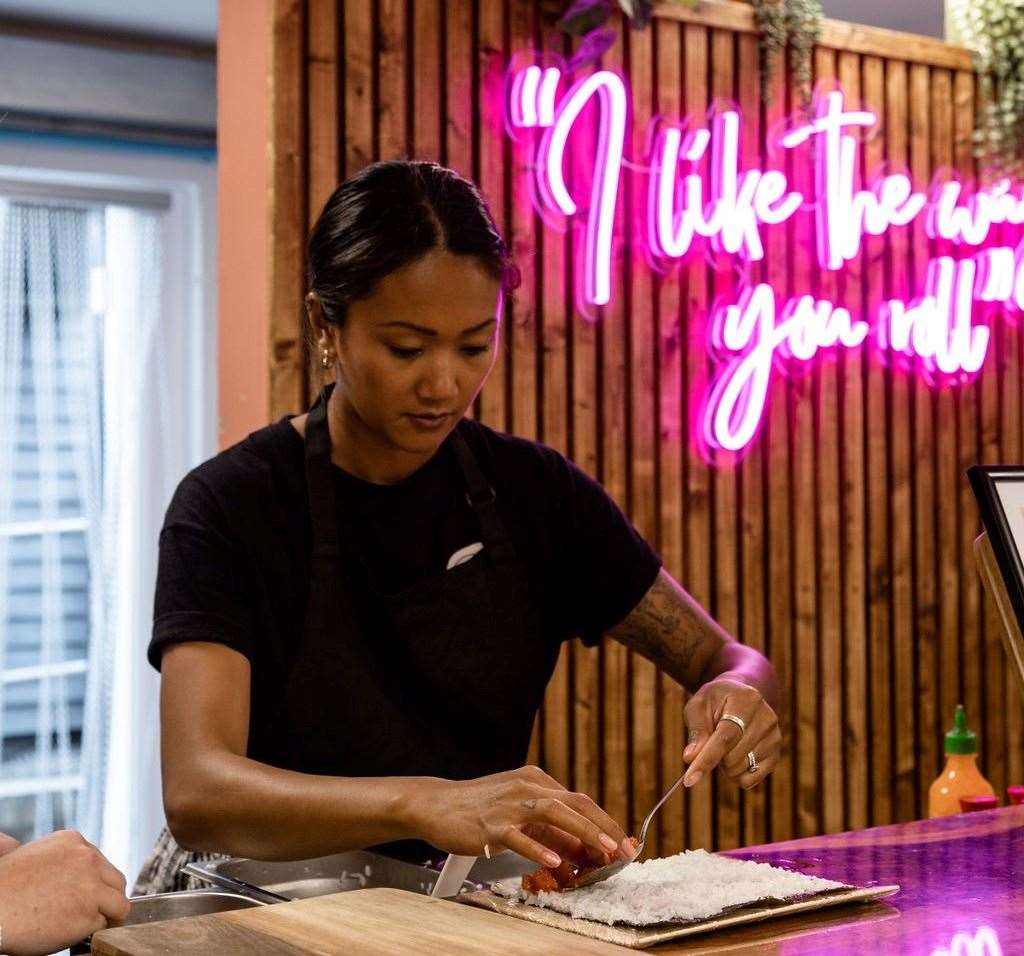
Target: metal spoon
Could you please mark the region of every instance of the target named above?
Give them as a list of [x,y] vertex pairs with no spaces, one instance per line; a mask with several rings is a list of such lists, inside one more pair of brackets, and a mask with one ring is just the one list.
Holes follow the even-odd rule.
[[579,888],[592,885],[602,881],[617,873],[630,863],[640,858],[645,846],[647,831],[654,816],[659,809],[681,784],[686,772],[685,768],[684,771],[648,814],[642,825],[636,850],[631,860],[618,859],[608,864],[593,870],[580,878],[573,888]]

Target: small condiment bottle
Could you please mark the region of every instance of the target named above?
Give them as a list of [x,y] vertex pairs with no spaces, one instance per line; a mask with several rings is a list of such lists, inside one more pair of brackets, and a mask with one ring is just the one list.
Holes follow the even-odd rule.
[[960,807],[962,812],[970,812],[994,809],[998,807],[998,799],[993,795],[973,795],[969,796],[960,796],[959,801]]
[[1011,805],[1024,805],[1024,786],[1017,785],[1007,787],[1007,795]]
[[945,736],[946,763],[941,774],[930,786],[928,808],[929,817],[939,817],[953,815],[961,812],[959,798],[974,796],[995,796],[991,785],[982,775],[977,766],[977,737],[968,727],[963,705],[957,705],[953,728]]

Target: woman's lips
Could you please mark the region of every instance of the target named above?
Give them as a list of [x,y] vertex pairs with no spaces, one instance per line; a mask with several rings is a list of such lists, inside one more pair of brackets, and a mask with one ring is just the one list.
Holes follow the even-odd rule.
[[438,428],[445,424],[451,416],[450,412],[437,415],[421,415],[409,413],[406,415],[417,427],[427,430],[433,430]]

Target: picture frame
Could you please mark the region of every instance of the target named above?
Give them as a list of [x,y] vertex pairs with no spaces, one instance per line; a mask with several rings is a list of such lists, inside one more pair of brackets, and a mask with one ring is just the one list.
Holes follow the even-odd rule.
[[976,546],[980,570],[1000,609],[1006,632],[1004,636],[1011,662],[1017,666],[1024,691],[1024,571],[1024,465],[998,465],[994,466],[971,466],[967,474],[977,501],[985,533]]

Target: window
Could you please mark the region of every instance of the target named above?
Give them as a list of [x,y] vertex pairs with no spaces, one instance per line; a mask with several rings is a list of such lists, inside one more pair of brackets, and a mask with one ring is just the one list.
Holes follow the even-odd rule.
[[170,496],[185,472],[216,451],[215,166],[212,153],[103,150],[10,141],[0,135],[0,829],[24,840],[62,826],[80,829],[132,880],[163,822],[159,777],[158,676],[144,660],[152,619],[158,533]]
[[0,829],[23,841],[75,822],[82,785],[82,736],[93,607],[97,595],[90,551],[99,534],[95,466],[101,368],[98,360],[102,318],[88,299],[88,282],[102,270],[91,265],[101,256],[101,209],[7,200],[0,215],[2,262],[0,266],[0,591]]

